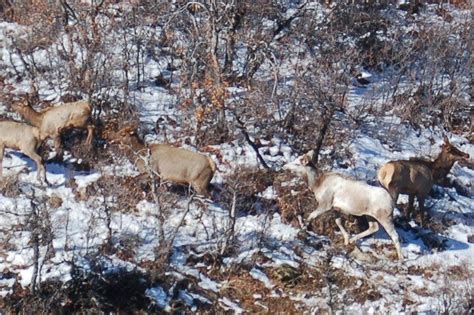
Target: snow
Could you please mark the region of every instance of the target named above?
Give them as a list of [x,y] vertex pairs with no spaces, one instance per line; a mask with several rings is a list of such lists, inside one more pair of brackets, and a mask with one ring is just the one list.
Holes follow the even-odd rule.
[[[3,163],[5,182],[18,176],[19,184],[17,197],[8,197],[0,192],[0,233],[5,247],[0,249],[0,297],[11,293],[16,279],[5,277],[5,271],[15,272],[21,285],[25,287],[30,286],[34,268],[31,231],[21,229],[33,212],[32,198],[44,198],[38,209],[49,216],[54,237],[52,244],[55,254],[44,264],[42,282],[52,278],[67,281],[71,278],[71,268],[67,261],[75,258],[84,269],[88,269],[88,262],[77,258],[97,250],[106,241],[108,230],[105,208],[113,206],[115,202],[111,196],[93,195],[84,200],[77,199],[78,192],[84,191],[106,175],[121,177],[138,175],[137,171],[129,161],[116,161],[120,164],[82,172],[71,170],[59,163],[46,163],[47,177],[52,186],[42,188],[36,181],[36,166],[31,160],[15,151],[7,149]],[[449,219],[452,225],[436,236],[444,241],[445,248],[438,251],[430,249],[420,237],[428,232],[412,221],[410,230],[396,228],[401,238],[404,262],[391,262],[387,256],[394,251],[385,231],[381,230],[372,237],[360,240],[357,245],[365,256],[376,256],[376,262],[362,262],[340,253],[330,259],[331,269],[344,271],[348,275],[374,283],[384,293],[382,299],[347,305],[346,312],[362,312],[367,314],[417,312],[435,313],[441,309],[443,297],[436,292],[450,285],[468,293],[468,284],[455,279],[443,284],[443,273],[451,267],[462,267],[471,272],[474,267],[474,244],[468,242],[468,237],[474,235],[473,217],[474,203],[472,198],[458,194],[455,189],[438,187],[442,197],[430,198],[430,215],[434,218]],[[334,244],[326,237],[310,233],[309,239],[323,242],[322,248],[316,249],[298,238],[300,230],[284,222],[279,213],[263,213],[238,215],[235,225],[235,254],[223,258],[223,268],[252,263],[255,255],[262,254],[267,261],[249,269],[249,275],[279,297],[277,285],[263,269],[287,265],[297,269],[304,265],[314,267],[324,261],[326,253]],[[437,127],[416,131],[390,112],[383,117],[369,118],[363,127],[354,131],[347,148],[350,153],[351,166],[343,169],[334,160],[332,169],[375,184],[377,169],[386,161],[420,156],[433,158],[439,153],[445,132]],[[228,283],[204,273],[207,265],[201,262],[190,266],[188,260],[191,250],[201,253],[216,252],[223,241],[229,221],[227,207],[216,202],[205,202],[204,210],[195,201],[191,204],[189,214],[185,212],[186,199],[181,197],[173,206],[163,228],[167,237],[176,231],[170,263],[175,276],[191,276],[202,290],[220,294]],[[118,256],[109,257],[111,268],[124,265],[130,268],[137,268],[138,262],[156,260],[154,250],[161,241],[158,236],[158,208],[154,201],[141,200],[128,210],[112,212],[110,225],[114,240],[137,238],[133,261],[124,261]],[[130,97],[138,105],[140,122],[148,131],[154,128],[158,118],[166,116],[181,123],[183,118],[178,106],[179,98],[164,87],[146,86],[141,89],[132,91]],[[218,164],[218,171],[213,180],[213,184],[223,184],[227,176],[240,166],[258,168],[259,162],[253,148],[238,139],[211,147],[221,152],[222,160],[213,157]],[[389,76],[361,71],[363,79],[370,77],[372,84],[366,88],[352,86],[348,92],[348,111],[355,111],[382,103],[391,82]],[[8,48],[12,36],[24,37],[27,29],[12,23],[0,22],[0,60],[3,75],[13,74],[11,60],[18,71],[25,72],[23,62]],[[268,163],[277,169],[292,162],[298,156],[297,151],[277,135],[261,142],[260,152]],[[155,285],[146,290],[146,295],[164,311],[171,312],[171,293],[163,286]],[[474,185],[474,169],[456,163],[449,175],[472,192]],[[308,307],[330,307],[323,291],[321,295],[306,292],[291,295],[292,300]],[[199,311],[198,304],[213,304],[210,298],[188,290],[179,290],[178,298],[188,305],[193,312]],[[152,78],[164,73],[168,60],[147,59],[145,66],[147,77]],[[448,134],[450,141],[462,151],[474,157],[474,145],[464,135]],[[247,312],[238,301],[222,295],[218,300],[223,309],[237,313]],[[58,100],[59,93],[45,84],[40,87],[40,96],[49,100]],[[36,50],[33,55],[39,64],[47,62],[48,54],[56,49],[54,45],[49,50]],[[257,196],[269,200],[278,200],[279,196],[272,185]],[[16,94],[30,90],[32,84],[26,80],[14,83]],[[432,277],[409,273],[409,267],[433,269]],[[43,207],[51,196],[59,197],[63,202],[55,209]],[[280,70],[285,76],[299,60],[294,59],[282,64]],[[150,133],[144,139],[150,143],[164,141],[163,136]],[[242,88],[231,87],[228,92],[234,95],[245,93]],[[415,302],[407,308],[403,303],[403,293]],[[5,104],[0,104],[0,114],[12,115]],[[274,29],[274,21],[264,20],[264,28]],[[73,178],[78,187],[73,188],[66,185]],[[46,246],[40,246],[41,258],[46,254]],[[416,294],[423,288],[432,296]],[[398,203],[407,203],[407,196],[401,196]],[[78,162],[66,154],[68,163]],[[395,209],[395,217],[401,216],[401,209]],[[262,294],[255,294],[253,298],[261,300]],[[287,84],[290,88],[295,83],[289,79]],[[264,79],[267,71],[263,68],[261,74]],[[177,140],[171,133],[168,140]],[[290,10],[286,13],[291,16],[295,10]],[[461,13],[454,18],[463,19]],[[184,226],[179,225],[184,216]],[[62,38],[65,44],[69,44],[66,38]],[[119,70],[117,77],[124,76]],[[259,305],[266,308],[262,300]],[[121,91],[111,91],[120,95]]]
[[267,277],[265,273],[258,269],[254,268],[252,268],[251,272],[250,270],[250,275],[255,279],[260,281],[264,284],[266,288],[271,289],[274,287],[274,284],[272,284],[271,280]]
[[146,295],[155,301],[163,310],[168,312],[171,311],[171,307],[169,305],[169,301],[170,299],[163,288],[159,286],[156,287],[147,289],[146,291]]

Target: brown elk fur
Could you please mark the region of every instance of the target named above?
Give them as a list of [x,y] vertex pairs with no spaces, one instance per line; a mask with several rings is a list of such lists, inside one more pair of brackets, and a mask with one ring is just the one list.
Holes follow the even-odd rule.
[[[216,170],[216,166],[213,160],[209,157],[203,154],[171,146],[167,144],[154,144],[147,146],[139,139],[136,133],[136,128],[132,126],[121,129],[110,143],[120,143],[122,148],[140,154],[135,163],[141,173],[147,172],[146,168],[147,162],[153,172],[157,172],[163,180],[168,180],[175,183],[184,184],[189,184],[195,189],[198,194],[209,197],[210,195],[208,188],[210,182]],[[143,153],[149,150],[149,156],[148,160],[143,159]]]
[[75,102],[67,103],[54,107],[51,107],[41,112],[37,112],[29,105],[28,101],[15,102],[11,107],[26,119],[30,124],[40,129],[42,137],[46,138],[49,137],[54,139],[55,150],[58,156],[62,156],[62,148],[60,136],[65,130],[73,128],[81,128],[89,130],[85,144],[90,145],[92,141],[94,126],[89,124],[91,117],[92,108],[89,102],[84,100]]
[[413,158],[409,160],[400,160],[387,162],[380,168],[377,175],[379,181],[388,191],[396,204],[399,194],[408,194],[409,198],[409,204],[404,215],[408,217],[413,209],[415,196],[418,200],[421,216],[421,223],[424,224],[424,202],[426,197],[435,183],[442,183],[445,179],[455,162],[468,159],[469,155],[461,151],[452,145],[445,136],[441,152],[435,160],[431,161],[418,158]]

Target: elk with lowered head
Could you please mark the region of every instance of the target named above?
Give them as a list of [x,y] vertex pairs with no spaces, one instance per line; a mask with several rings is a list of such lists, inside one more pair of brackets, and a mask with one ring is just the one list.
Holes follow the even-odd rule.
[[[147,170],[146,165],[148,164],[152,171],[158,173],[161,179],[180,184],[190,184],[198,194],[208,197],[210,196],[208,188],[216,169],[216,165],[211,158],[203,154],[184,149],[174,147],[167,144],[152,144],[148,146],[139,138],[136,132],[136,126],[127,126],[118,131],[110,142],[113,143],[119,143],[124,150],[131,150],[133,154],[138,154],[138,158],[135,159],[135,163],[141,173],[145,173]],[[149,156],[147,161],[145,159],[147,155]]]
[[86,143],[88,145],[92,144],[92,139],[94,127],[90,122],[91,118],[92,108],[88,100],[83,100],[75,102],[65,103],[61,105],[47,108],[41,112],[38,112],[32,108],[27,99],[23,100],[12,104],[12,109],[19,113],[24,119],[32,125],[40,129],[42,137],[46,138],[49,137],[53,139],[56,152],[58,157],[62,156],[61,134],[68,129],[75,128],[87,129],[88,133]]
[[12,121],[0,121],[0,177],[2,177],[3,165],[2,165],[5,147],[21,151],[23,153],[32,159],[37,164],[37,177],[38,181],[47,183],[46,173],[42,158],[37,152],[42,142],[39,129],[24,123]]
[[409,217],[413,209],[415,197],[417,198],[419,206],[421,218],[421,225],[424,226],[424,202],[434,183],[441,183],[445,181],[447,176],[455,162],[469,159],[469,154],[463,152],[453,146],[445,136],[441,152],[435,160],[429,161],[418,158],[414,158],[407,160],[390,161],[381,166],[377,174],[378,180],[382,186],[386,188],[396,204],[399,194],[408,194],[409,198],[409,203],[404,216]]
[[[317,217],[333,208],[344,213],[357,216],[370,216],[379,222],[384,228],[394,244],[399,260],[403,259],[398,236],[393,223],[393,213],[394,203],[389,193],[384,189],[380,187],[371,186],[364,182],[353,179],[341,174],[335,173],[327,173],[317,176],[316,168],[314,164],[315,156],[313,149],[293,162],[285,165],[284,168],[295,172],[306,177],[308,185],[313,192],[317,201],[318,205],[317,209],[312,212],[307,219],[307,224]],[[375,233],[379,228],[378,223],[374,221],[369,222],[369,228],[365,231],[356,235],[349,239],[349,235],[343,226],[339,217],[336,222],[343,235],[345,245],[352,243],[364,237]]]

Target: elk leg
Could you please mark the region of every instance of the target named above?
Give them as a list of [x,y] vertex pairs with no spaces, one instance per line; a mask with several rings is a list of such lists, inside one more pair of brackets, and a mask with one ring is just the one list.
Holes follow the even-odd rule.
[[399,195],[399,194],[396,190],[392,189],[389,189],[389,193],[391,197],[392,198],[395,205],[396,205]]
[[398,233],[395,230],[393,222],[392,217],[390,217],[384,220],[378,220],[379,222],[384,228],[387,233],[390,237],[395,247],[397,254],[399,260],[403,260],[403,256],[401,250]]
[[208,188],[203,188],[201,194],[205,197],[209,199],[211,199],[211,194]]
[[59,133],[54,139],[54,145],[56,153],[56,157],[61,157],[61,159],[63,155],[62,148],[61,139]]
[[209,189],[209,184],[212,178],[213,174],[210,169],[205,169],[191,185],[196,191],[199,195],[202,195],[206,197],[206,198],[210,198],[211,196]]
[[352,243],[362,238],[372,234],[378,231],[379,227],[377,222],[373,221],[370,221],[369,224],[369,228],[365,231],[358,234],[352,237],[349,242]]
[[323,207],[319,207],[309,215],[306,221],[307,221],[307,225],[314,219],[320,215],[330,210],[332,208]]
[[4,145],[0,145],[0,177],[2,177],[3,171],[3,163],[4,151],[4,147],[5,149]]
[[40,155],[39,155],[35,152],[28,152],[28,154],[27,154],[30,158],[36,162],[37,168],[37,179],[39,182],[48,183],[47,181],[45,167],[42,159]]
[[411,214],[414,213],[414,202],[415,196],[410,194],[409,197],[409,201],[408,206],[405,211],[405,217],[409,220],[411,218]]
[[90,145],[92,143],[93,133],[93,132],[95,128],[96,127],[92,125],[88,125],[87,127],[88,133],[86,140],[86,145]]
[[349,243],[349,233],[346,231],[341,222],[341,218],[337,218],[335,221],[341,232],[343,236],[344,240],[344,245],[346,245],[346,247]]
[[424,201],[424,197],[417,196],[418,200],[420,212],[420,221],[421,227],[424,227],[425,221],[425,212]]

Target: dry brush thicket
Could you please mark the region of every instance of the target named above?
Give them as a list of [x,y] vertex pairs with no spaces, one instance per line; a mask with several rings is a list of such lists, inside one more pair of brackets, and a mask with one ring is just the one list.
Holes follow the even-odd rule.
[[[277,137],[299,154],[314,148],[320,166],[325,169],[350,167],[353,159],[347,147],[356,130],[369,129],[384,115],[393,114],[416,129],[436,126],[446,131],[467,135],[474,130],[469,106],[473,96],[471,73],[472,21],[454,14],[469,5],[469,1],[456,1],[455,5],[431,0],[436,6],[384,4],[342,4],[329,1],[225,1],[213,0],[164,2],[147,0],[131,1],[83,1],[11,0],[0,2],[0,14],[5,21],[18,23],[17,29],[7,31],[2,43],[9,51],[9,59],[0,84],[2,104],[9,104],[29,92],[39,106],[46,94],[58,94],[58,101],[68,102],[82,98],[89,99],[93,108],[92,117],[96,130],[92,149],[84,149],[76,138],[63,136],[64,148],[82,160],[82,165],[70,163],[71,171],[105,168],[124,159],[121,149],[107,144],[110,135],[127,125],[140,121],[141,102],[137,94],[149,87],[161,88],[172,100],[165,105],[170,111],[155,122],[141,123],[140,136],[157,133],[159,139],[178,144],[189,144],[204,152],[212,145],[233,142],[249,146],[256,156],[258,167],[237,167],[223,176],[224,184],[213,187],[213,199],[229,212],[224,236],[220,227],[205,227],[208,240],[217,239],[217,247],[195,259],[214,267],[202,271],[210,276],[225,277],[218,272],[223,258],[232,256],[238,246],[235,240],[235,223],[239,216],[258,213],[280,213],[284,221],[296,227],[316,204],[311,192],[291,174],[278,171],[282,165],[270,161],[265,145]],[[190,311],[189,305],[182,303],[181,289],[200,293],[213,303],[195,301],[205,312],[220,310],[217,296],[211,291],[204,292],[191,277],[179,278],[168,270],[174,240],[185,219],[170,233],[163,232],[176,206],[183,207],[186,216],[192,202],[197,203],[201,212],[207,211],[208,205],[185,189],[170,188],[156,178],[117,177],[112,174],[103,176],[87,188],[79,188],[72,177],[67,183],[78,200],[93,202],[98,212],[90,220],[90,237],[94,237],[97,220],[103,220],[108,228],[104,247],[91,252],[87,259],[92,271],[86,273],[74,260],[66,262],[71,266],[72,279],[64,284],[35,278],[29,289],[16,284],[13,294],[0,303],[8,311],[43,311],[53,307],[63,312],[96,310],[107,311],[158,311],[158,305],[149,305],[143,291],[152,284],[159,284],[173,292],[170,304],[175,312]],[[27,195],[32,203],[18,230],[31,231],[30,247],[35,248],[36,275],[40,277],[42,265],[47,263],[51,239],[54,235],[48,213],[63,201],[53,198],[44,203],[48,208],[37,207],[43,202],[13,178],[7,178],[0,187],[4,196]],[[298,290],[325,290],[329,293],[328,310],[338,310],[337,290],[362,304],[367,300],[380,298],[372,283],[361,283],[365,295],[350,287],[351,280],[322,262],[322,266],[305,266],[292,277],[298,279],[312,272],[316,278],[306,283],[287,281],[280,270],[266,270],[285,287],[294,287]],[[152,215],[157,224],[156,261],[135,262],[136,248],[144,241],[136,237],[117,237],[110,223],[113,216],[131,213],[143,199],[156,205]],[[350,106],[348,90],[356,84],[361,69],[370,72],[383,83],[377,99],[368,99],[357,107]],[[237,266],[228,271],[227,280],[235,281],[223,291],[236,299],[242,298],[249,308],[258,311],[248,295],[241,296],[242,289],[253,283],[252,293],[266,291],[254,278],[242,283],[243,271],[253,266]],[[148,271],[121,272],[118,278],[111,277],[102,262],[113,254]],[[328,214],[312,224],[312,231],[335,238],[334,214]],[[262,199],[261,194],[270,186],[275,187],[276,200]],[[400,135],[374,135],[392,144]],[[209,152],[223,165],[233,161],[224,161],[218,152]],[[32,87],[29,91],[23,90],[16,85],[26,82]],[[192,219],[201,224],[202,214],[193,213]],[[159,66],[157,71],[146,68],[150,61]],[[265,238],[265,227],[260,237],[263,243],[272,241]],[[130,299],[133,303],[122,305],[121,297]],[[288,298],[285,308],[296,311]],[[119,288],[118,296],[112,297],[109,292]],[[431,16],[425,20],[419,12]]]

